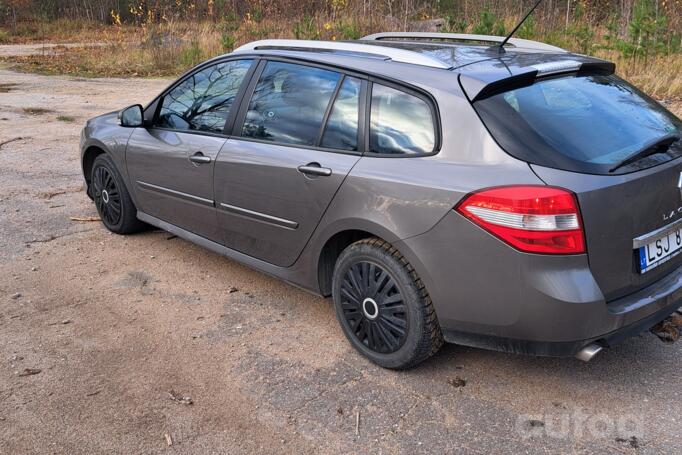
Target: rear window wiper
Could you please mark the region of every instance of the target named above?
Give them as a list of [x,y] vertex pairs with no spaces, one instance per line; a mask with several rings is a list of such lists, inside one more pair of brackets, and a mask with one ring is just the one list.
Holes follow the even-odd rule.
[[672,144],[680,140],[680,135],[672,133],[674,134],[668,134],[653,140],[644,145],[640,150],[630,155],[610,169],[609,172],[611,173],[622,167],[635,162],[643,158],[660,153],[665,153]]

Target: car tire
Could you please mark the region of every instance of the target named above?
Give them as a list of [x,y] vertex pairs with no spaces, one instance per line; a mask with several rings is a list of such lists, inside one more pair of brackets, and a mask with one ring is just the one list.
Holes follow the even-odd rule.
[[112,232],[123,235],[135,233],[143,229],[146,225],[137,219],[137,210],[124,183],[111,158],[105,154],[97,156],[93,164],[90,183],[91,191],[98,213],[105,227]]
[[396,248],[379,238],[369,238],[353,243],[342,252],[336,263],[333,278],[332,293],[336,315],[347,338],[358,351],[378,365],[390,369],[407,369],[422,362],[437,352],[443,343],[443,338],[429,294],[415,270]]

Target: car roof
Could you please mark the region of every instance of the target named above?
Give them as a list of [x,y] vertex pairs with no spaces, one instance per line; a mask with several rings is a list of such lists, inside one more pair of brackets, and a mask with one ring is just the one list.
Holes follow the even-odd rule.
[[462,84],[471,99],[489,86],[511,78],[526,75],[536,76],[541,74],[577,71],[584,65],[612,73],[615,67],[612,63],[600,59],[572,53],[556,47],[526,40],[515,40],[501,53],[497,45],[503,37],[473,35],[396,33],[371,35],[360,40],[340,42],[293,40],[266,40],[250,43],[237,49],[233,54],[290,57],[335,66],[353,71],[372,74],[417,85],[452,90],[454,79],[461,75]]
[[416,40],[412,41],[384,40],[376,41],[359,40],[355,43],[360,43],[405,50],[428,56],[445,63],[454,70],[476,62],[507,57],[512,57],[521,54],[532,55],[540,59],[546,59],[550,56],[567,54],[564,50],[547,53],[520,48],[509,48],[504,54],[500,54],[498,48],[494,48],[487,44],[482,43],[478,44]]

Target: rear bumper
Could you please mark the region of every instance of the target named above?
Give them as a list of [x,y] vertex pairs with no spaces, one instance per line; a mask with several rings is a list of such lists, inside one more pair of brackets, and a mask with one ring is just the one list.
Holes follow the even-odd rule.
[[429,232],[400,242],[396,245],[411,262],[423,280],[432,298],[446,341],[454,343],[509,352],[553,356],[572,356],[592,342],[605,346],[610,346],[648,329],[665,318],[682,305],[682,267],[640,291],[607,303],[590,270],[587,256],[550,256],[523,254],[506,245],[455,213],[450,213]]
[[646,331],[668,317],[679,307],[679,301],[676,305],[672,305],[631,324],[604,335],[589,339],[566,342],[550,342],[534,341],[497,337],[493,336],[460,332],[445,329],[443,333],[445,342],[512,353],[554,357],[573,357],[585,347],[593,343],[606,347],[611,347],[631,337]]

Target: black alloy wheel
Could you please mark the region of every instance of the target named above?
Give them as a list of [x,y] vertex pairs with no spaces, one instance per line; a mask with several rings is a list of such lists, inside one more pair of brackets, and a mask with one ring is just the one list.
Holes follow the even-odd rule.
[[117,169],[111,157],[106,154],[101,154],[95,158],[91,171],[88,189],[88,193],[93,197],[98,213],[104,225],[109,231],[122,235],[135,233],[146,228],[145,224],[137,219],[137,209],[126,187],[123,179]]
[[355,349],[372,361],[385,368],[402,369],[413,367],[437,352],[443,343],[443,336],[429,294],[414,268],[395,247],[380,238],[370,237],[353,243],[343,250],[336,261],[332,282],[332,295],[336,314],[345,335]]
[[116,181],[110,170],[104,166],[97,166],[93,172],[93,194],[95,203],[100,216],[107,227],[118,225],[121,219],[122,213],[121,195],[116,183]]
[[374,352],[385,354],[395,352],[404,344],[409,328],[405,305],[403,301],[403,297],[395,281],[388,272],[379,265],[371,262],[359,262],[348,268],[341,285],[341,293],[343,314],[356,339]]

